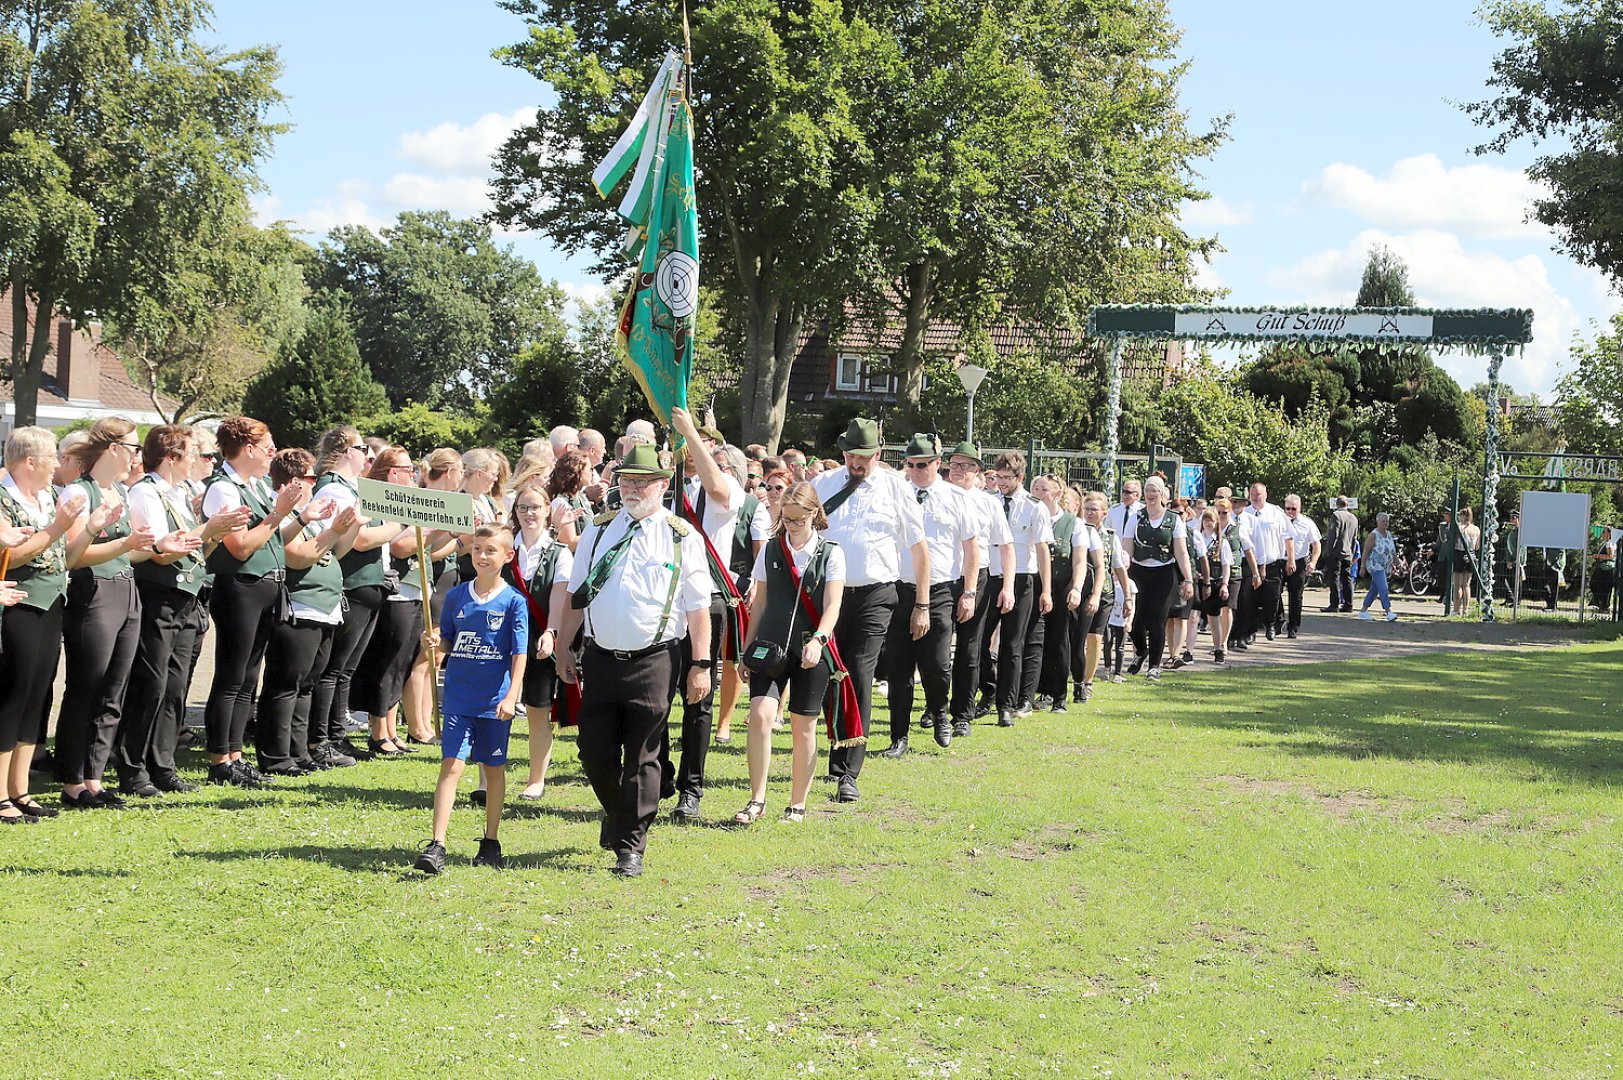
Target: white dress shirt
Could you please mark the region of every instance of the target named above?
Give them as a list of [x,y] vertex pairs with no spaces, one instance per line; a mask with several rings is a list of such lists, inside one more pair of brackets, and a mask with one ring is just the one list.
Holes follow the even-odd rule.
[[1001,500],[985,489],[959,489],[964,493],[966,504],[975,523],[979,571],[991,572],[993,561],[993,550],[1012,543],[1012,537],[1002,510]]
[[248,479],[242,477],[227,463],[222,468],[229,482],[208,484],[204,498],[203,513],[206,518],[222,512],[232,510],[245,505],[239,485],[248,487],[261,502],[268,508],[274,505],[276,496],[263,477]]
[[[963,575],[964,542],[976,536],[976,521],[965,492],[939,477],[929,487],[920,489],[909,482],[908,487],[915,502],[923,494],[921,506],[925,539],[930,559],[930,580],[932,585],[959,580]],[[906,581],[916,581],[912,550],[908,548],[902,551],[902,578]]]
[[[798,571],[803,574],[825,537],[813,529],[805,545],[798,547],[790,542],[789,547],[791,560]],[[825,566],[824,583],[845,581],[846,562],[843,550],[836,544],[830,548]],[[765,559],[767,550],[765,546],[756,554],[751,575],[752,582],[761,583],[765,581]],[[767,541],[772,544],[779,542],[775,537]],[[821,606],[821,597],[814,598]],[[799,602],[797,597],[797,611]]]
[[[830,516],[826,536],[840,545],[846,556],[848,588],[858,588],[900,580],[900,551],[925,539],[923,515],[911,485],[894,471],[876,468]],[[813,486],[824,503],[846,487],[849,472],[844,465],[814,478]]]
[[[1007,497],[999,493],[995,495],[1000,513],[1004,514],[1012,537],[1016,573],[1036,573],[1038,568],[1037,545],[1050,543],[1053,539],[1052,519],[1045,505],[1022,487]],[[1003,576],[1000,554],[991,569],[993,576]]]
[[1265,502],[1260,510],[1247,504],[1241,516],[1249,528],[1252,543],[1259,566],[1264,566],[1286,558],[1285,539],[1291,535],[1289,521],[1280,506]]
[[1305,561],[1311,552],[1312,544],[1321,542],[1322,535],[1318,527],[1309,517],[1299,511],[1295,518],[1291,519],[1286,515],[1290,533],[1294,540],[1294,557],[1299,561]]
[[[191,511],[189,491],[168,482],[157,473],[148,473],[149,483],[136,483],[130,487],[126,507],[132,528],[150,527],[156,539],[161,540],[174,532],[187,532],[197,524]],[[179,523],[179,529],[171,529],[169,522],[170,511]]]
[[1130,507],[1119,503],[1110,507],[1107,511],[1104,520],[1104,527],[1114,530],[1118,537],[1127,537],[1131,535],[1130,529],[1143,507],[1142,501],[1138,501]]
[[702,522],[704,530],[716,550],[721,567],[731,575],[730,567],[738,515],[742,509],[746,494],[738,481],[728,474],[722,473],[727,495],[725,503],[711,497],[710,493],[702,489],[693,504],[696,512],[702,507]]
[[[600,593],[585,611],[585,635],[605,650],[636,651],[686,636],[688,613],[709,609],[712,589],[703,542],[690,528],[681,545],[681,563],[676,565],[676,540],[670,512],[662,507],[639,523],[638,533],[608,577]],[[571,593],[586,583],[593,562],[603,559],[632,524],[630,513],[623,510],[603,526],[588,524],[580,539],[569,579]],[[678,590],[663,634],[655,641],[674,571],[678,576]]]
[[[542,529],[538,540],[534,545],[525,546],[521,529],[515,536],[515,553],[518,569],[527,590],[547,549],[552,546],[559,546],[552,584],[567,583],[573,574],[574,556],[567,548],[557,543],[548,530]],[[549,601],[550,596],[536,596],[535,600],[545,610]],[[402,593],[407,588],[402,580]]]

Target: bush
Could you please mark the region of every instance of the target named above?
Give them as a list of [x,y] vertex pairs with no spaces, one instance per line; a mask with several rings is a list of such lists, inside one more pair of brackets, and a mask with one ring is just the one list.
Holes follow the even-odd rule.
[[268,424],[279,445],[287,447],[312,447],[323,431],[337,424],[354,422],[355,417],[387,409],[388,399],[383,387],[371,377],[360,357],[354,336],[341,312],[329,307],[313,311],[295,345],[267,366],[250,384],[243,397],[243,412]]
[[483,407],[470,416],[442,412],[418,403],[409,403],[399,410],[385,409],[373,415],[354,420],[355,426],[366,436],[377,436],[409,449],[415,458],[420,458],[440,446],[464,450],[485,444],[484,436],[488,414]]

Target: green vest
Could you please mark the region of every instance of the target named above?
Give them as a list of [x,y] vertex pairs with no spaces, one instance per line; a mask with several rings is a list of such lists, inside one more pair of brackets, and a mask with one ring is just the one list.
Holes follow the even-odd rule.
[[[21,605],[42,610],[48,610],[65,592],[67,577],[65,565],[66,533],[25,564],[10,566],[7,576],[24,595]],[[0,511],[15,526],[29,525],[44,528],[30,510],[13,496],[11,489],[0,485]],[[46,526],[55,518],[56,502],[53,492],[47,487],[40,492]]]
[[1229,573],[1229,581],[1239,581],[1243,575],[1243,544],[1237,522],[1231,522],[1222,535],[1222,540],[1228,544],[1231,554],[1231,565]]
[[[383,584],[385,576],[385,562],[388,554],[386,545],[367,551],[352,551],[340,557],[338,561],[342,570],[344,591],[349,591],[363,587]],[[358,488],[353,482],[335,472],[327,472],[318,479],[314,487],[314,494],[318,495],[325,487],[335,484],[341,484],[358,495]],[[370,528],[384,523],[382,519],[372,519],[364,522],[363,528]]]
[[[121,552],[118,556],[93,566],[78,568],[70,572],[73,578],[89,576],[99,580],[106,580],[116,577],[132,565],[128,552]],[[127,510],[127,489],[121,484],[115,484],[117,489],[125,500],[126,513],[92,540],[92,544],[121,540],[129,536],[131,531]],[[105,501],[99,485],[90,477],[85,476],[74,482],[70,489],[76,488],[86,493],[86,515],[92,513]]]
[[1100,590],[1101,603],[1107,600],[1113,601],[1115,590],[1114,566],[1119,548],[1118,536],[1113,529],[1103,527],[1098,530],[1101,538],[1103,562],[1103,583]]
[[[156,584],[195,596],[203,586],[205,577],[203,560],[195,554],[188,554],[170,564],[160,564],[150,560],[134,564],[134,573],[137,581]],[[166,494],[160,494],[169,533],[191,529],[192,525],[178,514],[176,500],[187,498],[184,494],[172,491]],[[157,482],[150,473],[138,481],[136,487],[146,483],[157,489]]]
[[1077,518],[1068,511],[1062,511],[1059,517],[1055,519],[1052,526],[1054,538],[1050,543],[1051,574],[1054,579],[1069,578],[1073,572],[1071,563],[1072,557],[1074,532],[1078,524]]
[[[344,590],[343,574],[336,556],[329,550],[312,566],[302,569],[288,568],[286,582],[290,599],[327,613],[339,607]],[[300,535],[311,540],[320,535],[326,528],[327,522],[314,522],[304,525]]]
[[[219,544],[207,558],[206,565],[213,574],[222,575],[236,574],[259,577],[271,572],[285,570],[285,560],[281,535],[278,529],[272,531],[269,539],[245,560],[239,560],[232,556],[224,543]],[[210,486],[219,483],[233,484],[237,489],[243,503],[252,512],[247,529],[256,528],[264,522],[273,508],[273,504],[261,497],[256,486],[226,473],[222,465],[205,482],[205,497]]]
[[759,499],[752,494],[746,494],[736,520],[729,568],[738,579],[741,591],[747,588],[749,575],[752,571],[754,560],[751,531],[753,518],[760,504]]
[[[755,640],[781,644],[793,659],[805,641],[816,629],[800,602],[799,591],[793,583],[789,560],[778,537],[772,537],[763,547],[766,591],[765,602],[756,618]],[[803,572],[802,583],[815,604],[821,609],[828,559],[836,544],[824,539]],[[791,666],[791,671],[799,667],[796,660]],[[791,628],[795,633],[794,641],[790,639]]]
[[1138,514],[1133,553],[1135,562],[1150,561],[1168,562],[1174,558],[1173,546],[1177,530],[1183,528],[1183,519],[1170,509],[1166,509],[1158,527],[1151,527],[1147,511]]

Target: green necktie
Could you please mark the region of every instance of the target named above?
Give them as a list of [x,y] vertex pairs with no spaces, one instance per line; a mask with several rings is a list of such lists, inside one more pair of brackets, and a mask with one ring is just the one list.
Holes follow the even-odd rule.
[[626,532],[590,569],[586,581],[572,596],[572,605],[576,610],[586,609],[601,591],[615,567],[625,554],[639,529],[641,521],[632,519]]

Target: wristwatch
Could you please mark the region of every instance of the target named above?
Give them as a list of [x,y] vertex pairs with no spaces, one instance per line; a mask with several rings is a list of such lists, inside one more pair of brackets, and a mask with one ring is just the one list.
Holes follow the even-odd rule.
[[976,590],[966,590],[961,594],[961,598],[974,600],[976,598],[977,594]]
[[927,603],[915,603],[912,608],[916,611],[928,611],[931,606]]
[[689,665],[689,669],[710,669],[713,665],[712,659],[693,659]]
[[825,632],[817,631],[811,635],[812,640],[819,642],[819,644],[826,645],[830,637]]

